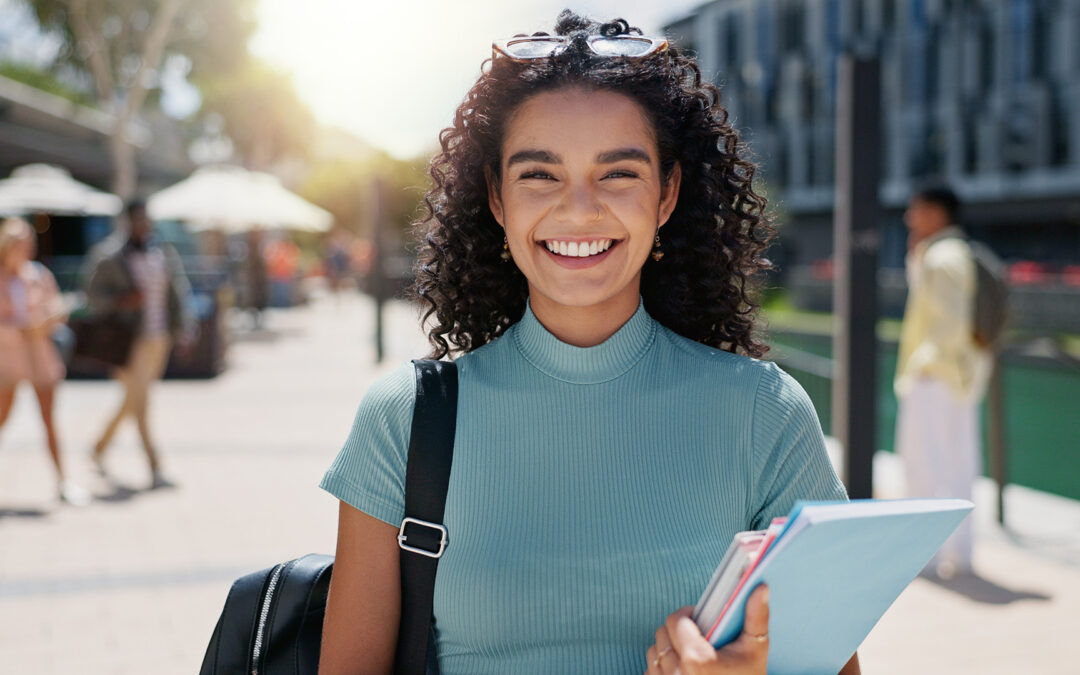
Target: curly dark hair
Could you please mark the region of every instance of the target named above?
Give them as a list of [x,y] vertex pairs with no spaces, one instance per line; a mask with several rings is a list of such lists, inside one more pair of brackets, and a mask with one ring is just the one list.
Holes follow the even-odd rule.
[[655,132],[664,181],[678,162],[683,176],[676,206],[664,228],[663,261],[647,260],[643,268],[641,292],[646,310],[657,321],[682,336],[717,348],[759,357],[768,349],[754,332],[758,306],[753,297],[754,279],[771,266],[763,254],[775,232],[766,215],[766,201],[752,186],[756,166],[738,155],[744,150],[723,106],[717,87],[703,80],[696,62],[672,45],[665,52],[638,59],[594,56],[585,43],[586,37],[598,34],[610,36],[642,33],[620,18],[601,25],[565,10],[557,19],[555,34],[570,37],[569,47],[557,54],[525,64],[500,56],[485,61],[479,78],[457,110],[452,125],[440,133],[441,152],[430,163],[432,186],[425,199],[428,214],[415,225],[421,241],[414,292],[421,300],[433,358],[468,352],[494,340],[523,315],[528,294],[527,281],[515,265],[501,260],[504,233],[490,211],[485,171],[499,180],[504,129],[515,109],[534,94],[570,86],[617,92],[637,102],[648,115]]

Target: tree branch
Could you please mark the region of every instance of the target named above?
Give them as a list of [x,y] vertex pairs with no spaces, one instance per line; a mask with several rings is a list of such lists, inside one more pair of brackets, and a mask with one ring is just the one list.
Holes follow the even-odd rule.
[[95,28],[89,19],[87,0],[67,0],[66,4],[71,22],[72,31],[76,39],[76,51],[80,43],[84,44],[88,52],[87,59],[100,102],[108,109],[112,108],[115,85],[107,49],[101,34],[101,26]]
[[148,72],[158,69],[161,63],[165,46],[168,41],[173,25],[181,4],[181,0],[166,0],[154,17],[140,56],[140,64],[128,93],[123,118],[125,123],[133,118],[142,107],[148,92],[145,79]]

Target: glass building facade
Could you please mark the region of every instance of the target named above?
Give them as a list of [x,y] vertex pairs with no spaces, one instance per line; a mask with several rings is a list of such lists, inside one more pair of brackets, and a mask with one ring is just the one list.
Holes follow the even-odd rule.
[[989,242],[1007,261],[1032,261],[1056,271],[1080,264],[1080,0],[716,0],[666,28],[676,43],[696,53],[704,75],[720,86],[723,103],[761,169],[769,193],[779,208],[789,265],[808,265],[831,256],[831,213],[834,194],[835,108],[838,58],[845,52],[877,56],[881,62],[883,243],[880,258],[884,267],[902,267],[906,237],[901,218],[903,206],[913,188],[930,181],[948,182],[965,201],[964,223],[975,237]]

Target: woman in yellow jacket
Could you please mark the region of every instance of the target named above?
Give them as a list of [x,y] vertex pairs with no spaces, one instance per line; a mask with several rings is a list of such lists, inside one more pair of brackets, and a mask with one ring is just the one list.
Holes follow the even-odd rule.
[[37,396],[46,433],[49,451],[57,473],[59,499],[80,507],[91,500],[88,492],[65,478],[58,439],[53,419],[54,398],[57,385],[65,378],[65,367],[50,337],[54,327],[67,318],[54,276],[44,266],[32,260],[35,250],[34,232],[24,220],[12,218],[0,224],[0,429],[5,424],[13,405],[15,392],[19,382],[26,380],[32,385]]

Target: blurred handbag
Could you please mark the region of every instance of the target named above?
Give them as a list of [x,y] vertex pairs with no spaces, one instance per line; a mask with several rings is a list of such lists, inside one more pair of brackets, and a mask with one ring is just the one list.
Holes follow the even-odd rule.
[[83,359],[117,367],[126,365],[137,334],[137,326],[121,317],[112,315],[74,317],[69,318],[68,325],[74,335],[73,359]]
[[[432,609],[437,564],[448,543],[448,534],[442,522],[451,464],[456,423],[457,373],[454,363],[430,360],[415,360],[416,393],[406,471],[405,514],[399,533],[402,601],[394,672],[403,675],[439,675]],[[247,674],[252,675],[317,675],[323,622],[334,557],[312,554],[241,577],[232,585],[205,654],[199,675]]]
[[75,335],[71,328],[65,323],[57,323],[50,332],[50,338],[56,350],[65,366],[69,365],[74,354],[75,346]]

